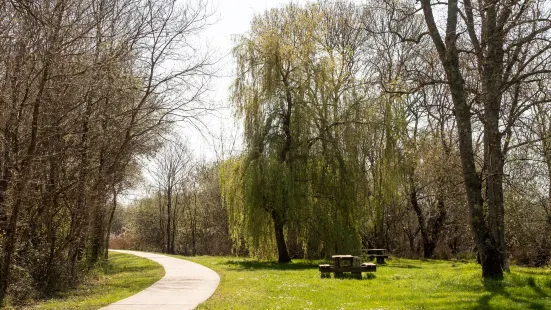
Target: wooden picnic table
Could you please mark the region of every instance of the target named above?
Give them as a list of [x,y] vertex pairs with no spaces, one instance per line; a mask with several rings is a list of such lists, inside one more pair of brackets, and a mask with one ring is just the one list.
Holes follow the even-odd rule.
[[356,256],[348,255],[332,255],[334,265],[324,264],[319,265],[319,270],[321,273],[321,277],[324,278],[330,277],[330,273],[334,273],[336,277],[342,276],[343,272],[350,272],[353,277],[361,279],[362,277],[362,272],[376,272],[376,265],[371,263],[366,263],[362,264],[360,257]]
[[359,266],[359,257],[350,255],[333,255],[332,258],[333,258],[334,266],[337,267],[355,266]]
[[385,254],[386,249],[368,249],[364,250],[361,250],[367,252],[367,257],[370,259],[376,258],[377,263],[380,264],[385,264],[385,259],[389,257],[388,254]]

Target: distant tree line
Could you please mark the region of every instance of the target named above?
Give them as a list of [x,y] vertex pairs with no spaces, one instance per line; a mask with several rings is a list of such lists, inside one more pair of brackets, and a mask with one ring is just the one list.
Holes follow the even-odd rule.
[[57,0],[37,1],[15,0],[0,2],[0,180],[0,307],[8,296],[12,305],[24,299],[43,297],[72,285],[84,271],[106,256],[111,224],[117,211],[117,195],[132,185],[140,171],[137,159],[154,151],[161,145],[160,137],[170,129],[170,123],[194,116],[202,108],[201,99],[210,76],[211,54],[198,52],[198,46],[192,45],[193,39],[208,23],[209,13],[203,3],[179,4],[169,0]]
[[184,144],[176,142],[168,144],[163,148],[151,159],[148,173],[151,178],[147,196],[120,210],[116,217],[118,230],[113,233],[111,240],[111,247],[118,248],[160,252],[172,254],[195,255],[227,255],[231,253],[232,244],[228,234],[228,217],[221,199],[218,175],[218,166],[214,163],[208,164],[194,159]]

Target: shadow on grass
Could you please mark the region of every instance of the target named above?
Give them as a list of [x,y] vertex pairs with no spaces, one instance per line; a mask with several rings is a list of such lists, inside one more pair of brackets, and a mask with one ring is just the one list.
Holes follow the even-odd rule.
[[547,269],[537,269],[533,268],[535,269],[524,269],[514,270],[514,272],[520,274],[528,276],[532,275],[541,276],[551,276],[551,272]]
[[147,265],[140,264],[136,264],[132,257],[128,258],[122,258],[116,257],[111,261],[102,263],[101,268],[104,273],[111,276],[121,273],[128,273],[126,272],[140,274],[151,269],[151,266]]
[[299,262],[283,263],[273,262],[249,261],[245,261],[228,260],[224,264],[234,267],[239,268],[243,271],[252,270],[267,270],[265,269],[274,270],[296,270],[317,269],[319,266],[319,264],[315,262]]
[[112,276],[121,273],[135,273],[139,274],[142,272],[150,270],[152,268],[149,266],[122,266],[124,267],[116,268],[106,268],[105,273]]
[[[534,299],[533,296],[514,296],[506,290],[507,286],[506,282],[497,280],[483,280],[484,288],[489,294],[482,296],[478,301],[480,308],[487,309],[491,309],[495,308],[490,305],[490,301],[495,297],[500,296],[518,304],[522,304],[527,309],[547,309],[547,305],[541,303]],[[528,277],[519,282],[519,278],[515,280],[515,284],[530,287],[537,296],[542,299],[546,299],[550,296],[538,286],[533,277]]]
[[415,269],[422,269],[422,267],[413,265],[405,264],[394,264],[392,265],[388,265],[389,267],[396,268]]
[[372,280],[377,278],[375,274],[370,272],[368,272],[362,274],[362,278],[357,278],[350,273],[345,273],[341,275],[337,276],[333,276],[332,278],[323,278],[321,279],[335,280],[333,279],[342,280]]
[[405,259],[392,257],[386,260],[388,261],[390,267],[396,266],[393,264],[400,265],[411,265],[410,262],[414,261],[415,263],[420,265],[416,266],[414,264],[415,268],[423,268],[423,266],[427,266],[440,265],[447,266],[447,264],[451,263],[455,263],[459,265],[468,262],[456,261],[447,261],[431,259],[423,259],[425,258],[418,259],[412,260],[414,259]]

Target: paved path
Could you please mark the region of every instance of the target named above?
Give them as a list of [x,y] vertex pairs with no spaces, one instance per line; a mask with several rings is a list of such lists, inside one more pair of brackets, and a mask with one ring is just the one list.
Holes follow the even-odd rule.
[[121,253],[131,254],[152,260],[162,265],[166,272],[164,277],[146,289],[132,296],[102,308],[102,310],[145,309],[156,309],[160,310],[171,309],[193,309],[198,305],[208,299],[215,291],[219,283],[220,279],[217,273],[210,269],[201,265],[188,261],[163,255],[151,253],[121,250],[112,250]]

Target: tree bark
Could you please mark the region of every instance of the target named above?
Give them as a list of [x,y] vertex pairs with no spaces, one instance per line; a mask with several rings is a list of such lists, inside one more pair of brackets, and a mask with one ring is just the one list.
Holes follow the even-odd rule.
[[446,215],[446,212],[444,204],[442,200],[438,198],[438,212],[433,221],[427,219],[419,204],[416,190],[412,189],[410,193],[410,203],[417,216],[418,222],[423,244],[423,257],[426,259],[434,258],[434,254],[442,229]]
[[31,172],[31,162],[35,154],[38,141],[38,128],[40,113],[42,102],[42,97],[49,75],[51,59],[48,57],[44,66],[37,94],[32,106],[32,115],[30,141],[25,157],[21,163],[21,167],[20,174],[15,182],[14,191],[17,196],[13,204],[12,212],[7,219],[7,226],[3,249],[3,256],[0,265],[0,305],[2,305],[8,289],[10,276],[10,271],[17,240],[17,228],[25,191],[26,191],[29,176]]
[[117,206],[117,199],[118,193],[114,186],[113,189],[113,198],[111,211],[109,215],[108,223],[106,231],[105,239],[104,244],[105,248],[104,249],[104,260],[108,260],[108,255],[109,255],[108,251],[109,247],[110,235],[112,224],[114,216]]
[[175,250],[175,242],[177,227],[177,203],[175,203],[174,206],[173,210],[172,229],[171,243],[170,248],[171,246],[171,251],[169,251],[173,254],[176,253]]
[[173,254],[171,250],[171,238],[172,218],[172,189],[169,187],[167,190],[167,213],[166,234],[166,245],[165,249],[166,253]]
[[280,219],[276,211],[272,212],[272,217],[274,224],[276,240],[278,251],[278,263],[288,263],[292,261],[289,255],[284,235],[284,223]]
[[[484,129],[485,145],[485,164],[488,171],[486,187],[489,195],[485,203],[482,194],[483,185],[481,176],[476,169],[472,138],[471,110],[467,101],[465,83],[460,67],[459,54],[457,46],[457,30],[459,9],[457,0],[449,0],[447,7],[447,19],[445,41],[441,37],[432,13],[432,5],[430,0],[421,0],[425,20],[431,37],[445,71],[454,106],[458,132],[460,155],[462,166],[464,183],[471,216],[471,226],[475,236],[475,240],[480,256],[482,268],[482,274],[484,278],[503,278],[503,272],[506,268],[506,255],[504,237],[503,204],[503,190],[502,186],[503,168],[499,131],[496,125],[499,119],[500,99],[494,95],[501,90],[496,89],[495,80],[491,83],[482,81],[487,87],[485,88],[487,96],[483,97],[486,110]],[[494,57],[480,66],[485,66],[486,76],[495,76],[499,70],[498,60]],[[496,20],[485,20],[483,25],[487,28],[487,24]],[[495,10],[495,3],[488,6],[490,10]],[[492,42],[496,49],[500,42]],[[485,209],[487,209],[488,219]]]

